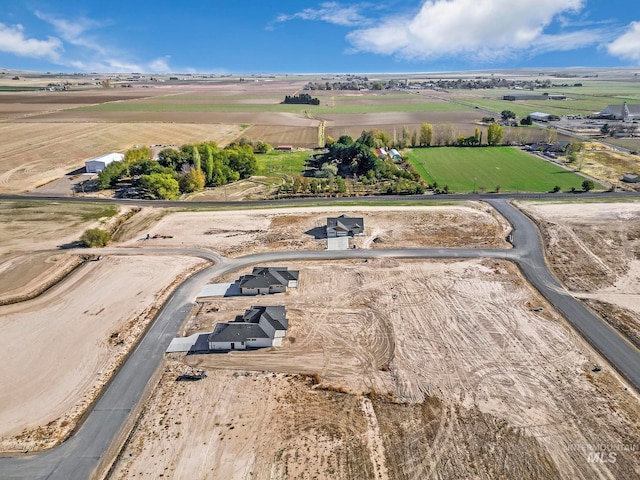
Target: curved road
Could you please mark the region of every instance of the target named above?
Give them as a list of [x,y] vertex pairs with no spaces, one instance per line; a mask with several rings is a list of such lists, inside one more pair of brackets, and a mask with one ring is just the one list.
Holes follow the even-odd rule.
[[616,332],[566,292],[546,267],[542,244],[536,227],[528,218],[502,198],[493,197],[485,200],[509,220],[514,229],[512,233],[514,250],[474,249],[412,249],[321,251],[291,251],[256,254],[234,259],[226,259],[212,252],[190,249],[163,250],[159,249],[108,249],[103,252],[119,254],[162,253],[200,256],[216,262],[214,266],[206,268],[190,278],[178,287],[166,303],[153,324],[103,393],[76,433],[64,443],[48,451],[34,455],[0,458],[0,478],[5,479],[39,479],[84,480],[92,477],[112,444],[119,436],[129,417],[140,401],[148,384],[161,363],[165,350],[194,306],[194,300],[201,287],[213,278],[244,266],[264,262],[296,260],[359,258],[496,258],[515,261],[534,287],[558,309],[578,332],[637,390],[640,386],[640,352]]

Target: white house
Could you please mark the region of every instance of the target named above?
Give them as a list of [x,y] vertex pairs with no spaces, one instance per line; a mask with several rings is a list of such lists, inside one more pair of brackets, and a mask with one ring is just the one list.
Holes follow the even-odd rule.
[[288,323],[284,306],[253,306],[242,315],[237,317],[233,322],[215,324],[214,331],[208,336],[209,350],[244,350],[248,348],[280,347],[288,329]]
[[108,153],[91,159],[86,161],[85,164],[86,173],[99,173],[108,165],[116,161],[124,161],[124,154],[118,153]]

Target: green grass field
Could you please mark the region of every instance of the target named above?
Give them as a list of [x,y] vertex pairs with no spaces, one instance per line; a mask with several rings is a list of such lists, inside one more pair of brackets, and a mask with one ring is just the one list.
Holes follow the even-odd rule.
[[281,175],[300,175],[305,168],[305,163],[309,156],[309,152],[288,152],[272,151],[266,154],[257,154],[257,171],[256,175],[264,176]]
[[498,184],[501,192],[550,192],[557,184],[564,192],[574,187],[580,191],[583,178],[558,166],[512,147],[481,147],[477,148],[447,147],[413,149],[409,154],[409,160],[428,183],[437,182],[441,189],[448,184],[450,192],[465,193],[473,192],[474,188],[479,192],[496,192]]

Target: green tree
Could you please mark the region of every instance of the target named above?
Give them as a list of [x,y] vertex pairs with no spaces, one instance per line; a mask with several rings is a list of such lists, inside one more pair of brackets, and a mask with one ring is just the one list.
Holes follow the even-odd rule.
[[516,115],[513,111],[509,110],[503,110],[501,113],[501,115],[503,120],[514,119],[516,118]]
[[137,148],[129,149],[125,154],[125,159],[124,157],[125,162],[130,163],[137,161],[144,160],[150,160],[152,153],[149,147],[144,146]]
[[165,173],[154,173],[149,175],[143,175],[140,179],[141,186],[145,192],[153,198],[166,199],[176,199],[180,194],[180,190],[178,182],[172,175]]
[[89,229],[84,232],[79,240],[87,247],[93,248],[96,247],[103,247],[107,245],[111,238],[110,232],[97,228],[92,228],[94,229]]
[[521,119],[520,124],[524,126],[528,126],[532,125],[533,122],[530,115],[526,117]]
[[410,142],[411,133],[409,127],[405,125],[404,127],[403,125],[401,140],[399,144],[401,148],[406,148],[409,146]]
[[178,150],[171,148],[167,148],[159,152],[158,157],[158,163],[163,166],[176,170],[182,162],[182,158],[181,154]]
[[351,146],[354,142],[353,138],[351,136],[347,135],[343,135],[338,138],[337,143],[349,146],[350,144]]
[[131,177],[138,177],[142,175],[147,175],[153,173],[167,173],[172,174],[173,170],[169,168],[161,166],[157,161],[151,160],[139,160],[132,163],[128,166],[128,172]]
[[255,144],[254,151],[256,153],[265,154],[272,150],[273,148],[271,145],[263,141],[259,141]]
[[595,188],[595,184],[593,181],[586,179],[582,182],[582,187],[583,191],[587,192],[594,189]]
[[476,144],[479,144],[481,140],[481,132],[478,126],[475,128],[474,137],[476,141]]
[[257,160],[252,148],[249,144],[244,146],[237,146],[225,149],[223,152],[225,154],[228,161],[227,163],[230,169],[238,173],[240,179],[248,178],[257,171]]
[[376,130],[375,132],[375,136],[378,141],[379,141],[379,145],[378,146],[382,147],[386,147],[390,145],[391,143],[391,138],[388,133],[382,130]]
[[202,190],[205,184],[205,174],[200,170],[193,167],[188,171],[181,176],[179,180],[179,187],[181,192],[185,193],[189,193]]
[[487,143],[490,145],[496,145],[502,141],[503,133],[502,127],[498,123],[494,122],[488,126],[487,133]]
[[206,184],[210,185],[213,181],[214,164],[213,153],[213,148],[209,145],[204,145],[204,168],[205,180]]
[[115,161],[111,163],[104,168],[98,175],[98,189],[105,189],[113,187],[120,179],[128,174],[128,166],[126,162]]
[[196,170],[202,170],[201,160],[201,156],[199,151],[195,144],[192,148],[192,153],[191,155],[193,166]]
[[431,124],[427,123],[423,123],[420,128],[419,144],[422,146],[430,146],[432,141],[433,135],[433,128]]

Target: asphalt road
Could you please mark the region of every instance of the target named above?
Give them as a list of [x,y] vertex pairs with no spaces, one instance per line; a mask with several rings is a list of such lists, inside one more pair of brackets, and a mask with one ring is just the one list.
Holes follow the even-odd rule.
[[486,200],[509,220],[513,227],[513,249],[498,250],[488,249],[410,249],[326,251],[291,251],[255,254],[233,259],[226,259],[212,252],[190,249],[106,249],[103,253],[122,254],[158,253],[193,255],[209,259],[218,263],[195,275],[180,285],[166,303],[147,333],[112,380],[78,430],[71,438],[59,446],[40,454],[0,458],[0,479],[39,479],[84,480],[92,477],[101,459],[125,424],[127,419],[140,400],[147,385],[160,365],[166,348],[185,320],[194,305],[193,301],[200,288],[217,276],[240,267],[257,263],[293,260],[313,260],[353,258],[499,258],[516,262],[532,285],[560,311],[576,330],[601,353],[634,388],[640,388],[640,352],[622,337],[568,294],[547,269],[538,231],[531,221],[503,198],[492,196]]

